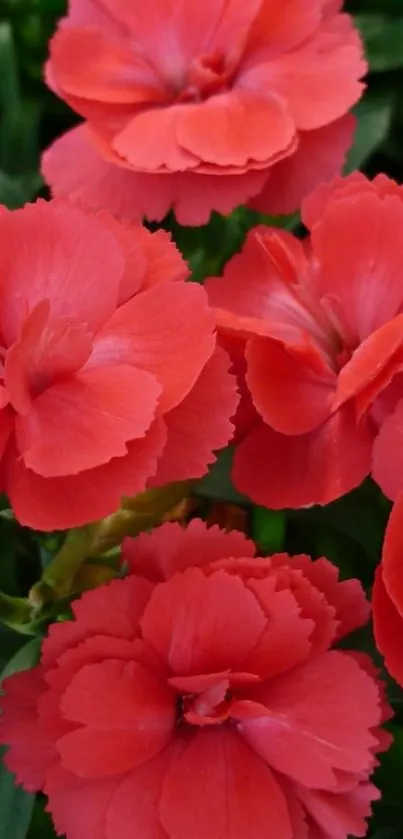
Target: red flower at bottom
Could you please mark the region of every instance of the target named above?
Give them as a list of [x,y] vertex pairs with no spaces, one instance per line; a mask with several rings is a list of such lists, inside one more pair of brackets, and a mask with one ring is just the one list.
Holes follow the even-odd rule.
[[36,669],[13,676],[4,682],[2,741],[10,747],[5,761],[27,790],[44,789],[57,830],[73,839],[206,839],[266,839],[268,828],[275,839],[337,839],[365,835],[371,800],[378,794],[368,780],[387,736],[378,728],[386,714],[371,660],[355,653],[330,649],[333,643],[367,620],[368,608],[358,581],[339,582],[337,571],[325,558],[313,562],[306,556],[275,555],[269,559],[253,559],[254,547],[242,534],[209,529],[197,519],[185,530],[171,523],[124,546],[124,556],[130,575],[91,592],[73,605],[75,621],[53,626],[43,646],[41,663]]

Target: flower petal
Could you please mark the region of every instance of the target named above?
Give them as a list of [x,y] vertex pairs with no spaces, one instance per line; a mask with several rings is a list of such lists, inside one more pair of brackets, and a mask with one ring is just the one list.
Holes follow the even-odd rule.
[[309,815],[318,827],[318,835],[335,839],[343,839],[346,835],[350,836],[361,837],[366,835],[368,827],[367,820],[371,814],[371,801],[378,799],[380,794],[376,787],[367,783],[361,783],[350,791],[343,793],[339,792],[335,793],[316,790],[309,790],[300,786],[298,790],[298,798]]
[[351,413],[341,410],[319,428],[308,434],[291,436],[278,434],[261,423],[239,446],[235,454],[233,473],[234,482],[239,491],[248,495],[256,503],[273,509],[296,508],[317,504],[327,504],[358,486],[370,472],[373,435],[365,425],[357,427]]
[[382,564],[376,570],[375,580],[372,592],[372,601],[374,632],[377,648],[384,658],[387,669],[399,685],[403,686],[403,653],[401,640],[403,629],[403,616],[388,593],[383,577]]
[[366,598],[364,590],[360,581],[355,579],[339,580],[339,568],[324,557],[313,561],[306,555],[299,555],[288,557],[287,563],[293,569],[301,569],[305,579],[309,581],[314,587],[324,595],[328,604],[334,608],[338,625],[336,631],[336,639],[338,640],[367,624],[370,614],[370,606]]
[[257,65],[264,60],[293,49],[308,39],[317,28],[320,21],[320,12],[317,1],[306,4],[305,0],[282,0],[281,5],[275,0],[265,0],[250,32],[245,53],[248,64]]
[[198,226],[207,223],[213,210],[222,214],[229,214],[236,207],[247,202],[252,196],[260,192],[268,176],[268,170],[250,171],[243,174],[228,175],[224,173],[210,174],[177,173],[173,175],[142,174],[121,166],[114,165],[104,159],[92,144],[86,126],[78,126],[55,141],[42,157],[42,172],[54,195],[65,196],[86,206],[98,210],[106,207],[117,216],[137,219],[144,215],[151,221],[161,221],[173,207],[179,224]]
[[204,161],[221,166],[243,166],[251,161],[270,163],[272,158],[287,152],[295,137],[295,130],[293,122],[276,99],[261,95],[249,90],[235,90],[229,93],[220,94],[210,98],[196,107],[184,112],[178,126],[178,140],[182,147]]
[[213,316],[207,305],[207,298],[203,289],[195,284],[174,283],[155,286],[140,294],[118,309],[94,340],[94,353],[89,362],[91,366],[119,364],[130,364],[153,375],[162,387],[163,392],[159,400],[159,410],[164,412],[172,409],[181,402],[190,391],[213,352],[215,344]]
[[77,474],[109,462],[113,458],[127,454],[127,441],[143,437],[154,419],[160,388],[154,377],[145,371],[123,365],[88,370],[54,384],[35,399],[32,407],[26,415],[17,418],[16,425],[17,444],[27,468],[46,478]]
[[353,142],[356,121],[352,114],[347,114],[339,119],[316,130],[298,133],[298,146],[295,152],[273,166],[265,186],[260,194],[251,200],[249,206],[257,211],[271,215],[290,214],[294,212],[300,207],[303,200],[322,184],[330,180],[341,172],[348,152]]
[[[60,657],[72,647],[75,648],[79,642],[89,641],[93,636],[110,636],[114,639],[134,640],[138,634],[139,622],[149,598],[153,587],[149,581],[138,576],[136,579],[116,580],[85,593],[81,598],[74,601],[72,607],[75,621],[51,624],[47,635],[43,643],[41,661],[46,670],[55,665]],[[119,658],[115,649],[112,658]]]
[[13,344],[6,355],[5,362],[4,377],[14,409],[21,414],[27,413],[32,405],[32,397],[40,393],[56,380],[73,374],[82,368],[92,352],[92,339],[83,326],[73,323],[68,317],[50,321],[50,304],[48,300],[42,300],[34,308],[23,325],[20,340]]
[[340,322],[342,331],[351,347],[355,347],[380,327],[399,313],[403,300],[403,292],[401,280],[401,267],[403,256],[403,244],[401,234],[403,226],[403,202],[394,196],[381,199],[376,193],[364,190],[352,198],[346,197],[331,202],[327,205],[321,221],[315,224],[312,231],[312,247],[314,256],[320,266],[315,281],[317,293],[326,300]]
[[191,739],[187,748],[173,763],[164,781],[159,808],[161,821],[169,836],[175,839],[229,839],[259,839],[266,834],[268,825],[276,839],[292,839],[292,832],[284,797],[269,768],[229,729],[216,727],[214,731],[208,730],[200,731]]
[[49,800],[48,808],[51,814],[56,830],[60,835],[67,834],[72,839],[105,839],[105,823],[106,813],[115,791],[121,779],[113,777],[94,780],[85,780],[66,770],[62,765],[54,767],[48,774],[45,787],[45,791]]
[[[180,137],[180,125],[186,114],[196,106],[178,104],[162,108],[144,110],[133,117],[123,130],[118,133],[112,143],[113,150],[136,170],[152,173],[162,168],[175,172],[185,171],[198,165],[199,159],[197,151],[193,153],[183,146]],[[164,135],[164,144],[159,140]]]
[[246,349],[247,371],[246,380],[250,390],[255,407],[266,423],[276,431],[286,434],[304,434],[318,428],[329,416],[331,412],[337,378],[313,343],[307,341],[305,346],[296,347],[268,338],[257,337],[250,341]]
[[135,662],[107,660],[96,664],[84,665],[72,680],[62,698],[61,709],[63,716],[84,726],[66,735],[58,741],[57,747],[65,767],[80,777],[93,778],[124,772],[135,766],[146,762],[163,750],[171,738],[176,720],[176,694],[151,672]]
[[75,27],[71,24],[60,27],[50,42],[50,56],[52,64],[52,71],[58,90],[74,96],[106,103],[129,103],[133,105],[163,101],[167,95],[163,85],[150,64],[131,49],[129,41],[122,38],[118,41],[92,26]]
[[22,325],[30,311],[43,299],[49,299],[52,318],[71,318],[95,331],[103,324],[116,308],[119,287],[124,269],[124,260],[115,238],[105,227],[100,220],[62,202],[45,202],[41,201],[16,211],[3,213],[0,218],[0,236],[3,243],[0,253],[0,271],[2,279],[3,299],[1,322],[3,336],[9,345],[19,338]]
[[373,452],[372,475],[386,496],[395,501],[403,490],[403,415],[403,400],[400,400],[395,409],[383,422],[374,443]]
[[252,673],[256,673],[264,679],[271,679],[290,669],[308,657],[311,650],[310,638],[314,624],[312,620],[302,617],[299,605],[292,591],[288,590],[276,591],[276,578],[272,576],[265,580],[249,580],[247,586],[253,592],[268,617],[267,627],[253,649],[241,665],[245,670]]
[[[46,733],[38,714],[38,700],[47,687],[39,667],[35,668],[17,673],[2,682],[0,730],[0,743],[10,747],[4,758],[6,767],[16,775],[17,782],[30,792],[35,792],[43,788],[48,769],[57,758],[53,741]],[[27,742],[31,747],[27,753]]]
[[143,638],[152,645],[164,661],[168,662],[172,675],[182,676],[206,674],[231,669],[239,670],[239,666],[256,643],[265,627],[267,619],[253,594],[246,589],[243,581],[220,570],[208,578],[198,568],[191,568],[180,575],[176,575],[156,588],[145,610],[141,623]]
[[166,441],[166,430],[162,421],[158,420],[153,423],[145,437],[128,443],[126,456],[112,459],[109,463],[74,475],[54,478],[45,478],[26,468],[16,450],[10,449],[5,467],[7,491],[12,507],[19,522],[34,529],[46,531],[61,530],[84,525],[114,513],[119,507],[124,495],[131,496],[144,491],[148,480],[156,471],[158,458],[161,454]]
[[359,773],[369,772],[373,762],[373,748],[376,742],[369,730],[380,723],[381,715],[378,690],[375,681],[365,673],[347,652],[329,651],[279,677],[276,681],[255,689],[255,697],[260,706],[252,702],[233,703],[232,715],[240,721],[238,729],[247,743],[271,766],[305,786],[320,789],[337,788],[336,769]]
[[189,567],[193,568],[206,566],[225,557],[252,557],[255,553],[255,544],[242,533],[235,531],[226,532],[217,526],[208,527],[206,523],[200,519],[192,519],[185,529],[175,522],[166,522],[150,533],[142,533],[135,539],[127,538],[123,544],[122,560],[127,563],[132,574],[139,575],[156,582],[167,580],[176,573],[182,572]]
[[[152,485],[160,485],[180,480],[202,477],[206,473],[207,469],[216,459],[214,452],[226,446],[234,434],[234,425],[230,418],[234,417],[239,400],[235,378],[229,374],[230,362],[225,352],[217,347],[190,392],[178,406],[164,416],[167,429],[167,442],[155,476],[152,480]],[[202,416],[203,422],[199,423]]]
[[[286,106],[294,121],[297,128],[301,130],[312,130],[320,128],[342,117],[360,99],[364,85],[358,81],[366,73],[367,65],[363,58],[363,49],[360,37],[349,16],[340,15],[323,24],[311,38],[307,40],[294,50],[282,54],[265,64],[259,64],[242,76],[242,83],[257,89],[271,89]],[[334,66],[338,66],[338,73],[334,73]]]
[[162,786],[166,772],[172,759],[172,751],[169,747],[147,763],[132,770],[119,785],[109,805],[106,818],[105,839],[133,839],[133,825],[141,839],[168,839],[168,835],[163,828],[160,822],[158,808]]

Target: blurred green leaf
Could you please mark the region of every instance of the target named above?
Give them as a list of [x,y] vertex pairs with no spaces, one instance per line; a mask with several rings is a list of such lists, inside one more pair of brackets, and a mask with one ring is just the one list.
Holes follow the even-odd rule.
[[403,37],[403,18],[389,18],[383,14],[363,14],[356,17],[356,23],[363,37],[367,57],[369,61],[371,72],[378,71],[384,71],[403,67],[403,51],[402,47]]
[[284,547],[284,543],[286,527],[286,515],[285,511],[277,511],[269,510],[263,507],[254,506],[252,510],[251,519],[251,525],[252,537],[262,552],[266,554],[281,552]]
[[1,124],[0,137],[0,158],[2,167],[11,175],[21,175],[25,173],[34,172],[38,169],[39,161],[39,123],[41,112],[39,103],[27,101],[20,104],[18,108],[14,107],[5,111]]
[[394,91],[389,89],[380,91],[375,91],[370,88],[355,110],[358,121],[354,144],[348,156],[345,172],[350,172],[356,169],[360,169],[367,160],[387,137],[391,127],[395,96]]
[[206,476],[198,482],[195,490],[195,494],[200,496],[237,504],[250,504],[250,501],[244,496],[237,492],[232,483],[231,476],[232,463],[234,452],[233,446],[228,448],[220,452],[216,461],[209,470]]
[[0,839],[25,839],[29,827],[35,799],[33,795],[26,792],[22,788],[15,786],[14,777],[6,768],[3,759],[5,749],[0,749]]
[[0,203],[6,206],[10,209],[16,209],[25,203],[25,196],[23,186],[20,180],[16,178],[13,178],[0,169]]
[[376,784],[382,789],[383,795],[383,803],[390,805],[401,804],[403,797],[403,727],[399,725],[391,724],[390,729],[394,739],[391,747],[382,757],[381,764],[376,773]]
[[20,89],[17,58],[14,41],[13,31],[11,25],[8,21],[0,22],[0,107],[4,109],[16,107],[20,98]]
[[318,524],[333,528],[345,535],[363,547],[367,555],[375,565],[379,562],[385,529],[389,513],[389,507],[381,504],[376,494],[371,492],[371,483],[368,489],[365,485],[347,495],[324,507],[314,507],[306,511],[306,515]]
[[45,799],[41,798],[36,798],[31,821],[27,837],[27,839],[54,839],[56,835],[50,815],[45,810]]
[[28,669],[36,665],[39,659],[42,638],[34,638],[22,646],[8,662],[3,669],[1,676],[1,681],[15,673]]

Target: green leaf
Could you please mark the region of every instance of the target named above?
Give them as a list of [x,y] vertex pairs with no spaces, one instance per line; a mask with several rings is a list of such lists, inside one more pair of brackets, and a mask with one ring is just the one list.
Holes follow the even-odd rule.
[[25,202],[25,196],[22,182],[18,178],[13,178],[0,169],[0,203],[6,206],[10,209],[16,209],[22,206]]
[[390,748],[382,757],[381,764],[376,773],[375,782],[381,789],[383,793],[383,803],[393,806],[401,804],[403,795],[403,728],[401,725],[391,724],[390,728],[393,738],[393,742]]
[[39,155],[39,122],[41,114],[41,107],[37,101],[25,101],[17,107],[6,108],[2,118],[0,136],[0,158],[2,167],[9,175],[20,175],[34,172],[38,169]]
[[35,804],[29,830],[27,835],[27,839],[55,839],[56,836],[50,815],[45,810],[45,800],[37,798]]
[[20,787],[15,786],[14,777],[6,768],[2,759],[4,755],[5,749],[0,749],[0,839],[25,839],[29,827],[35,799],[34,795],[28,793]]
[[18,672],[29,669],[37,664],[40,654],[41,643],[42,639],[40,638],[33,638],[19,649],[5,666],[1,674],[1,681],[15,673]]
[[364,548],[366,554],[374,564],[379,562],[386,524],[389,512],[389,506],[382,505],[376,493],[372,493],[372,485],[363,486],[347,495],[324,507],[314,507],[306,511],[305,515],[317,524],[333,528],[351,539]]
[[252,537],[262,552],[266,554],[281,552],[284,547],[284,543],[286,527],[286,515],[285,511],[275,511],[256,506],[252,510]]
[[389,88],[384,91],[377,91],[370,88],[355,109],[355,113],[358,119],[358,123],[356,131],[354,144],[348,156],[345,172],[350,172],[360,168],[384,141],[387,137],[391,127],[395,95]]
[[249,499],[237,492],[232,483],[231,478],[231,471],[234,452],[233,447],[229,447],[221,452],[207,474],[197,485],[195,491],[196,495],[236,504],[246,505],[250,505]]
[[402,47],[403,37],[403,17],[397,18],[389,18],[381,14],[363,14],[356,17],[356,23],[363,37],[365,48],[371,71],[379,72],[396,69],[403,67],[403,51]]
[[12,28],[9,22],[2,22],[0,25],[0,107],[7,108],[17,107],[20,98],[19,79],[17,60]]

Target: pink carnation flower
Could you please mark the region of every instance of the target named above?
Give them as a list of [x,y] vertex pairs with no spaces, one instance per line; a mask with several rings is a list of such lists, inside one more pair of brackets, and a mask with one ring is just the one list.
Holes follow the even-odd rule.
[[60,139],[43,155],[43,172],[55,195],[67,195],[94,208],[106,207],[116,214],[161,220],[172,207],[180,224],[197,225],[207,222],[212,209],[224,214],[253,198],[255,207],[265,212],[292,212],[315,186],[339,173],[352,140],[354,121],[348,112],[360,97],[363,87],[359,80],[366,71],[360,39],[350,16],[341,12],[343,3],[332,0],[203,0],[149,0],[133,3],[123,0],[70,0],[68,13],[51,42],[47,82],[86,122]]

